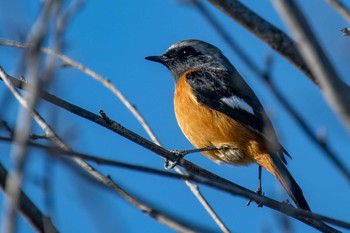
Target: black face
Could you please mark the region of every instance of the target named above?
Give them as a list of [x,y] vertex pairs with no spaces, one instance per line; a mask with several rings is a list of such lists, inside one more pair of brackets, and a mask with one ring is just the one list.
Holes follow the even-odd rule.
[[167,51],[161,56],[150,56],[145,59],[160,63],[164,65],[169,69],[172,74],[175,81],[176,83],[181,76],[181,75],[187,71],[196,67],[200,62],[201,58],[200,58],[202,54],[201,53],[196,51],[192,46],[181,46],[183,47],[179,47],[171,49]]
[[187,59],[191,57],[198,56],[201,54],[197,52],[196,51],[193,47],[189,46],[187,46],[185,47],[171,50],[167,52],[162,56],[166,57],[169,60],[177,60],[177,59],[181,62],[186,62]]

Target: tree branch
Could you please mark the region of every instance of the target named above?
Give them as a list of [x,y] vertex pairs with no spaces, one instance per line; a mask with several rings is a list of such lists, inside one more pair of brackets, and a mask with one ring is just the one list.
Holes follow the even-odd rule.
[[[39,232],[46,233],[58,233],[58,231],[54,224],[52,223],[51,219],[43,214],[40,210],[29,198],[21,189],[19,197],[19,210],[27,221]],[[0,184],[1,188],[5,191],[5,182],[8,175],[8,173],[4,166],[0,163]]]
[[210,3],[216,7],[221,11],[236,21],[255,35],[283,56],[305,74],[314,84],[319,85],[318,81],[315,78],[303,60],[303,59],[296,48],[296,43],[282,31],[267,21],[250,9],[243,4],[236,0],[209,0]]
[[326,0],[326,2],[328,2],[346,21],[350,24],[350,9],[346,7],[346,5],[340,0]]
[[277,1],[275,0],[274,3],[280,14],[284,19],[290,29],[297,39],[298,43],[298,50],[302,55],[321,87],[325,98],[326,98],[333,109],[342,119],[350,131],[350,88],[342,81],[326,55],[314,34],[306,19],[294,1],[290,0]]

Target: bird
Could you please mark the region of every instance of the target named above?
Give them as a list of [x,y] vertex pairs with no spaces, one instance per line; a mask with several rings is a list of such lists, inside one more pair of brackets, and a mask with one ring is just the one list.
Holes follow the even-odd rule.
[[258,98],[236,69],[219,49],[213,45],[197,39],[188,39],[173,44],[160,56],[149,56],[145,59],[165,65],[172,75],[175,82],[174,101],[174,109],[177,122],[183,133],[193,146],[199,149],[213,147],[217,150],[207,150],[203,149],[202,153],[214,162],[232,165],[247,165],[255,163],[264,168],[277,178],[296,205],[300,208],[310,210],[309,205],[305,198],[301,189],[286,167],[287,162],[285,156],[291,157],[286,150],[280,143],[270,120]]

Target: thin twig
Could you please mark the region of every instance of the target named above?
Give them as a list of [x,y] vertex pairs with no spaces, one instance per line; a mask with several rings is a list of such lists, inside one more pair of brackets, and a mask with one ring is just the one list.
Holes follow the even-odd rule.
[[328,2],[346,21],[350,24],[350,9],[340,0],[326,0],[326,2]]
[[[134,116],[149,136],[152,141],[158,145],[162,145],[158,139],[153,132],[153,131],[147,122],[131,102],[107,79],[88,68],[68,57],[62,54],[60,54],[48,48],[40,48],[41,52],[48,54],[62,60],[64,62],[70,66],[75,68],[93,78],[99,82],[118,97],[119,99],[127,108]],[[186,184],[205,209],[218,225],[223,232],[229,232],[227,228],[217,215],[214,210],[205,199],[201,193],[197,185],[193,184],[189,181],[185,181]],[[6,40],[0,40],[0,45],[12,46],[18,48],[22,48],[26,49],[30,47],[30,45],[14,41]],[[179,168],[175,166],[175,171],[180,174],[185,173]]]
[[9,134],[12,139],[14,136],[14,130],[10,127],[6,121],[2,120],[0,122],[1,127],[3,127]]
[[[214,209],[204,196],[201,191],[199,187],[194,183],[193,183],[188,179],[183,179],[185,183],[200,203],[217,225],[223,233],[229,233],[231,232],[220,217],[216,212]],[[180,175],[184,175],[187,173],[185,173],[177,166],[173,169]]]
[[343,122],[347,127],[350,132],[350,88],[343,82],[328,58],[325,53],[314,34],[309,24],[301,11],[297,5],[293,0],[274,0],[273,2],[282,18],[283,18],[291,31],[295,36],[298,43],[297,48],[303,57],[322,88],[324,97],[326,98],[333,109],[343,121]]
[[[266,206],[291,216],[323,232],[339,232],[336,230],[326,225],[318,219],[325,220],[337,225],[350,228],[350,224],[338,220],[334,221],[333,220],[323,216],[319,216],[319,218],[313,220],[311,212],[303,210],[297,209],[289,205],[282,207],[280,203],[268,198],[258,195],[254,192],[225,179],[210,172],[184,159],[179,161],[179,165],[186,169],[190,174],[198,176],[199,182],[206,182],[209,180],[216,187],[220,187],[224,190],[229,190],[236,195],[250,199],[251,199]],[[168,160],[175,162],[177,158],[176,154],[161,147],[133,132],[129,130],[113,120],[107,123],[103,118],[80,107],[69,103],[58,98],[46,92],[42,91],[40,93],[42,98],[70,112],[80,116],[104,127],[155,153]],[[4,73],[4,75],[12,81],[11,77]],[[30,91],[30,88],[22,87],[26,90]],[[15,80],[12,82],[17,85]],[[20,83],[22,81],[16,80]],[[23,85],[19,85],[20,88]]]
[[[116,192],[126,200],[145,213],[159,222],[165,225],[174,230],[182,232],[194,232],[194,230],[189,227],[158,211],[152,208],[148,205],[142,202],[131,195],[124,190],[117,184],[112,180],[109,177],[105,176],[92,166],[86,162],[82,159],[78,158],[72,158],[76,163],[90,175],[98,181],[107,186]],[[48,137],[59,147],[64,150],[74,152],[53,130],[39,114],[34,110],[31,113],[34,119],[37,123],[43,130]],[[12,93],[22,106],[28,109],[28,104],[26,100],[22,97],[10,80],[4,71],[0,66],[0,76]],[[101,121],[105,121],[102,118]]]

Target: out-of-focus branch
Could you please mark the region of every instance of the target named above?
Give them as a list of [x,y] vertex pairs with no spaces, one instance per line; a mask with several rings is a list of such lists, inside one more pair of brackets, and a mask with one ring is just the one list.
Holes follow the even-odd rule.
[[[295,218],[323,232],[339,232],[336,230],[326,225],[318,219],[312,219],[310,211],[300,210],[288,205],[285,206],[280,203],[268,198],[263,197],[245,188],[201,168],[194,164],[184,159],[180,159],[178,164],[187,170],[191,174],[198,176],[201,182],[205,182],[207,179],[211,181],[215,187],[220,187],[224,190],[229,190],[239,196],[251,199],[263,205],[279,211]],[[94,122],[106,128],[155,153],[173,162],[177,161],[178,158],[176,153],[169,151],[159,146],[131,131],[114,121],[108,118],[108,120],[77,106],[60,99],[46,92],[42,91],[40,93],[42,98],[68,111]],[[13,79],[5,73],[2,74],[9,80],[12,82]],[[101,177],[98,174],[97,179],[103,183],[104,180],[100,180]],[[25,88],[23,89],[30,91],[30,88]],[[340,223],[345,225],[348,223],[342,222]],[[15,81],[12,83],[17,86]],[[339,224],[338,220],[335,224]],[[22,82],[18,80],[19,84]]]
[[332,6],[333,6],[336,11],[350,24],[350,9],[340,0],[325,0]]
[[296,48],[295,42],[283,32],[279,29],[267,21],[250,9],[243,4],[236,0],[210,0],[208,1],[224,13],[236,21],[266,43],[272,48],[278,52],[299,69],[313,82],[317,85],[319,84],[303,60]]
[[[110,188],[136,207],[156,220],[172,229],[182,232],[194,232],[194,230],[187,226],[181,223],[176,221],[172,218],[152,208],[148,205],[142,202],[127,192],[123,189],[109,177],[105,176],[92,166],[82,159],[76,157],[72,159],[84,170],[95,179],[104,185]],[[54,142],[57,146],[66,151],[73,152],[73,151],[54,131],[38,113],[34,109],[31,112],[33,118],[37,123],[43,130],[49,139]],[[17,90],[8,75],[4,71],[0,66],[0,76],[3,81],[21,105],[27,109],[29,107],[28,103],[21,95]],[[42,92],[38,92],[39,95]],[[100,120],[104,121],[103,119]]]
[[[57,229],[52,222],[50,218],[44,215],[40,210],[29,198],[21,189],[19,199],[19,210],[22,214],[25,219],[27,219],[36,231],[44,233],[57,233],[58,231]],[[0,184],[1,188],[5,191],[5,181],[8,174],[8,173],[4,166],[0,163]]]
[[324,96],[336,113],[340,116],[350,131],[350,88],[342,81],[319,43],[305,17],[293,0],[274,0],[274,4],[290,29],[295,36],[298,43],[298,49],[308,65],[315,77],[318,81],[323,91]]
[[222,38],[231,48],[242,60],[248,67],[250,69],[258,76],[262,75],[262,73],[260,69],[256,63],[246,54],[242,48],[236,41],[232,39],[231,35],[227,32],[217,19],[213,16],[202,1],[198,0],[188,0],[204,17],[211,25]]
[[[112,83],[101,75],[68,57],[55,51],[48,48],[40,48],[41,52],[48,54],[63,61],[67,65],[72,67],[86,74],[102,84],[104,86],[119,98],[119,99],[134,116],[140,124],[144,129],[154,143],[161,146],[160,142],[147,122],[132,103],[123,95],[121,91],[116,88]],[[203,207],[209,214],[220,228],[222,232],[226,233],[230,231],[228,229],[225,225],[210,204],[206,200],[200,191],[198,186],[192,183],[185,179],[185,183],[202,205]],[[6,40],[0,40],[0,45],[12,46],[12,47],[28,49],[31,45],[18,42]],[[175,171],[180,174],[185,174],[180,168],[176,167],[175,166]]]
[[[32,119],[30,113],[35,107],[37,102],[38,96],[36,90],[32,94],[27,97],[27,108],[20,106],[17,117],[16,127],[14,133],[14,138],[18,143],[16,146],[12,147],[10,156],[13,166],[6,178],[5,187],[6,198],[4,200],[3,217],[1,227],[1,232],[6,233],[10,233],[15,232],[17,220],[16,210],[18,209],[19,205],[22,184],[24,176],[23,175],[27,159],[27,143],[32,123]],[[41,11],[30,31],[27,40],[29,43],[34,45],[25,53],[24,60],[26,71],[26,75],[33,85],[32,85],[35,90],[40,89],[41,80],[40,63],[40,54],[39,49],[47,35],[48,30],[52,15],[57,11],[57,5],[60,2],[56,0],[49,0],[44,3]],[[43,72],[50,70],[51,72],[52,65]]]
[[324,154],[344,176],[350,183],[350,171],[341,160],[340,158],[324,140],[320,141],[311,128],[304,120],[291,104],[284,96],[282,92],[278,90],[271,77],[271,59],[266,70],[260,70],[256,64],[249,57],[244,51],[230,35],[220,24],[210,12],[206,8],[204,4],[199,1],[195,0],[190,0],[193,4],[199,11],[209,22],[214,28],[217,32],[225,41],[238,56],[242,58],[243,62],[253,71],[255,75],[267,85],[278,101],[279,101],[289,114],[296,122],[310,140],[323,151]]

